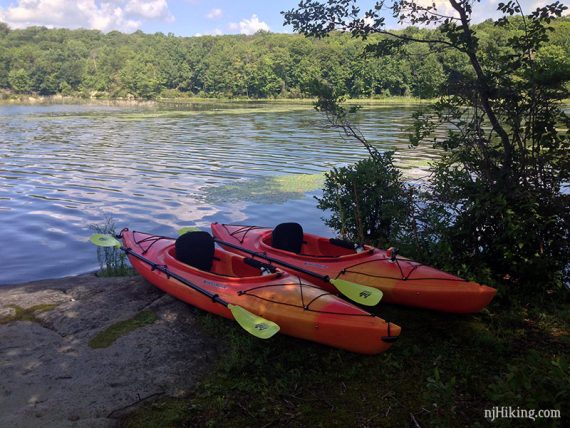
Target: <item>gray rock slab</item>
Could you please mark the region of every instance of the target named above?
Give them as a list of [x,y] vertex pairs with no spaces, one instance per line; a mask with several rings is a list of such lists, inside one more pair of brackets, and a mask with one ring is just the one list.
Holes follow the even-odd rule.
[[[56,304],[54,309],[36,315],[36,321],[16,321],[0,324],[0,427],[111,427],[117,425],[117,419],[130,411],[143,402],[165,396],[182,397],[190,392],[217,356],[216,343],[202,332],[196,322],[197,310],[164,294],[139,277],[117,278],[97,278],[93,274],[50,281],[44,281],[18,286],[0,287],[0,315],[13,315],[10,305],[28,308],[42,304]],[[133,331],[121,337],[108,348],[92,349],[87,343],[100,332],[115,323],[131,318],[144,309],[151,309],[158,317],[156,322]]]

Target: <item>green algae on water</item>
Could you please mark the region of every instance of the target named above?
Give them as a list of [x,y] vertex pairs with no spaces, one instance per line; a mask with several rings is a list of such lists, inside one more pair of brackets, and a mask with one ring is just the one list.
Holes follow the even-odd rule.
[[264,177],[256,179],[240,181],[236,183],[223,186],[206,189],[206,201],[212,203],[221,203],[235,201],[244,201],[268,204],[276,204],[285,202],[288,200],[301,198],[308,192],[314,191],[322,188],[324,181],[324,173],[317,174],[298,174],[279,176]]

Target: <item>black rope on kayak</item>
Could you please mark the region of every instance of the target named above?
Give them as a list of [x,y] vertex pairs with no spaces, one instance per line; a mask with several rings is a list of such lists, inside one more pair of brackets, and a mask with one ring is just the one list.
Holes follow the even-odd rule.
[[401,275],[400,277],[377,275],[371,273],[361,272],[354,270],[350,270],[356,267],[370,263],[381,261],[389,260],[389,258],[381,258],[370,260],[364,261],[345,268],[337,274],[336,279],[337,279],[343,275],[350,273],[381,279],[402,280],[406,281],[423,280],[453,281],[458,282],[466,282],[466,280],[461,278],[442,278],[420,277],[410,278],[411,274],[415,271],[420,267],[426,265],[419,263],[412,264],[412,262],[408,262],[413,266],[410,270],[406,276],[404,272],[397,259],[397,265],[399,268]]
[[356,274],[374,278],[395,280],[416,281],[421,280],[428,281],[426,280],[443,281],[467,282],[469,282],[461,278],[435,278],[429,277],[407,278],[402,278],[387,276],[378,275],[345,269],[339,273],[336,277],[337,280],[341,275],[348,273]]
[[[365,317],[373,316],[374,318],[375,315],[366,312],[362,313],[347,313],[330,311],[316,310],[309,307],[316,299],[327,295],[331,295],[331,293],[325,292],[314,299],[305,307],[298,305],[273,300],[253,294],[248,293],[247,291],[243,291],[240,295],[246,295],[250,297],[254,297],[261,300],[276,304],[298,308],[311,312],[334,315],[349,316],[367,316]],[[278,284],[282,286],[292,284]],[[259,288],[264,288],[262,287],[256,287]]]
[[406,279],[409,279],[412,274],[415,270],[417,270],[418,266],[419,267],[423,265],[417,264],[415,265],[414,265],[410,271],[409,271]]
[[[152,247],[155,243],[159,241],[164,239],[168,240],[172,240],[174,239],[168,237],[157,235],[149,235],[148,234],[141,232],[133,231],[133,238],[134,242],[138,245],[143,255],[147,253]],[[135,236],[136,233],[141,234],[148,235],[146,237],[137,241],[136,237]],[[142,244],[150,241],[150,245],[145,248]]]
[[[251,230],[257,229],[261,229],[264,227],[256,226],[233,225],[229,224],[222,224],[222,227],[224,227],[230,236],[237,240],[242,245],[247,235]],[[238,227],[235,231],[231,232],[229,230],[227,226]],[[241,234],[239,233],[243,233],[243,236],[240,238],[235,235],[237,235]]]
[[238,295],[246,295],[250,297],[254,297],[267,302],[299,308],[308,311],[318,313],[335,315],[358,316],[376,316],[373,314],[368,313],[358,314],[352,314],[340,312],[316,310],[309,308],[313,303],[324,296],[333,295],[333,294],[325,291],[318,287],[311,284],[303,283],[299,277],[298,277],[301,290],[303,286],[321,290],[323,293],[319,294],[306,304],[304,303],[304,299],[302,296],[301,301],[302,305],[298,305],[289,303],[282,302],[259,296],[249,292],[260,289],[272,287],[281,287],[291,285],[291,283],[271,284],[256,287],[246,290],[242,290],[238,292]]
[[298,276],[297,275],[298,282],[299,282],[301,298],[301,302],[302,306],[306,309],[308,309],[308,306],[305,305],[304,300],[303,288],[303,284],[300,277]]
[[[398,267],[399,268],[402,279],[403,280],[407,280],[408,278],[409,277],[405,275],[402,268],[400,264],[400,261],[396,258],[395,257],[394,261]],[[392,262],[392,257],[391,260]]]
[[[296,284],[289,282],[289,283],[267,284],[254,287],[238,292],[238,294],[248,294],[248,292],[266,288],[275,287],[280,287],[287,286],[296,285]],[[322,288],[315,285],[305,283],[303,284],[305,287],[312,288],[322,290]],[[333,293],[329,293],[327,294],[331,294]]]
[[305,306],[303,307],[307,310],[311,310],[309,308],[311,304],[312,304],[318,299],[322,297],[331,294],[326,292],[319,295],[314,298]]

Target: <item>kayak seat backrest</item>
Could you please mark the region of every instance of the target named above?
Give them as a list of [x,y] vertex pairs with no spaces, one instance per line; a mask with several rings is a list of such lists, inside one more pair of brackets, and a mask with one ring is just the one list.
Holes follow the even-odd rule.
[[194,232],[189,232],[182,235],[176,240],[175,245],[176,257],[179,261],[204,271],[210,271],[214,260],[215,244],[213,238],[208,232],[202,231],[198,231]]
[[303,244],[303,229],[301,225],[297,223],[281,223],[274,228],[272,234],[272,245],[274,248],[299,254]]

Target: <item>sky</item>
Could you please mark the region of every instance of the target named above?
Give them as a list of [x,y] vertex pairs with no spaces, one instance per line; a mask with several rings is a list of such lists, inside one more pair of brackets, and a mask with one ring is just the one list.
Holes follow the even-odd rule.
[[[0,22],[5,22],[12,28],[22,28],[34,25],[45,26],[49,28],[78,28],[97,29],[105,32],[116,30],[128,33],[139,30],[149,33],[161,32],[166,34],[171,33],[181,36],[217,35],[226,34],[252,34],[260,30],[275,32],[292,32],[291,27],[284,27],[281,11],[289,10],[296,7],[300,0],[0,0]],[[474,8],[473,21],[478,22],[491,17],[497,17],[496,7],[500,0],[482,0]],[[548,0],[520,0],[524,11],[528,13],[540,5],[546,4]],[[418,4],[436,2],[443,12],[450,7],[446,0],[417,0]],[[373,4],[374,0],[362,0],[358,2],[363,10]],[[391,17],[387,22],[389,28],[397,28],[398,24]]]

